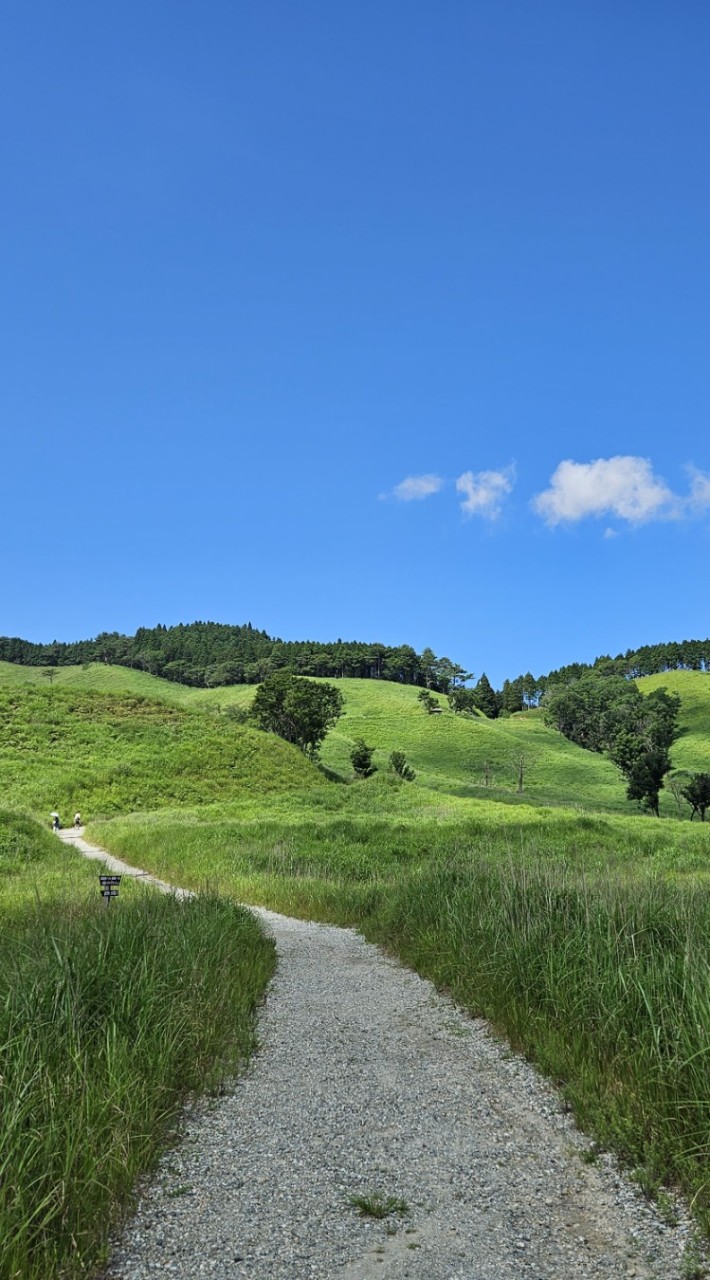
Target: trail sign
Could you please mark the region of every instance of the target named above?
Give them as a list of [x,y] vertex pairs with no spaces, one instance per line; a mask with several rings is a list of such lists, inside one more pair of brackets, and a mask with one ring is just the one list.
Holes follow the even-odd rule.
[[101,897],[105,898],[105,902],[107,909],[110,905],[110,899],[118,897],[119,893],[118,887],[121,881],[121,875],[109,874],[99,875]]

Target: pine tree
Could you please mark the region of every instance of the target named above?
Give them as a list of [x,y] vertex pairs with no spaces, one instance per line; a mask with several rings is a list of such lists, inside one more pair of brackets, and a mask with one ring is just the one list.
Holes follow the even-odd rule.
[[473,701],[475,706],[489,718],[497,718],[499,711],[499,703],[498,698],[485,673],[482,673],[473,691]]

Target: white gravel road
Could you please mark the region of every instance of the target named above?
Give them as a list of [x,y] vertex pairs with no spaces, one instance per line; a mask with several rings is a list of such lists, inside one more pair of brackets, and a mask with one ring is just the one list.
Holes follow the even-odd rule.
[[[146,1280],[159,1274],[186,1280],[204,1276],[219,1280],[332,1280],[561,1280],[634,1277],[681,1280],[690,1225],[681,1209],[678,1225],[668,1225],[605,1156],[590,1164],[582,1158],[590,1143],[578,1133],[553,1088],[491,1035],[485,1023],[467,1018],[425,981],[384,956],[354,932],[257,911],[277,942],[279,965],[260,1018],[260,1048],[247,1073],[220,1099],[199,1103],[185,1116],[181,1143],[163,1159],[134,1216],[115,1244],[106,1276],[114,1280]],[[407,1208],[382,1220],[358,1216],[350,1195],[393,1197]]]

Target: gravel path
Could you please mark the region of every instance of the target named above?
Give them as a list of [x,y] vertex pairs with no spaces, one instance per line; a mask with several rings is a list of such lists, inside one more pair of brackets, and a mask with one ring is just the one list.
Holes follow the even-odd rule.
[[[298,921],[260,910],[256,912],[277,941],[279,966],[259,1022],[261,1047],[248,1072],[222,1098],[197,1104],[185,1117],[182,1143],[164,1157],[132,1220],[115,1244],[106,1276],[113,1280],[145,1280],[159,1274],[186,1280],[204,1276],[219,1280],[332,1280],[560,1280],[635,1277],[680,1280],[689,1225],[681,1210],[679,1226],[668,1226],[604,1156],[589,1164],[582,1159],[590,1144],[576,1130],[552,1087],[490,1035],[485,1023],[467,1018],[425,981],[384,956],[353,931]],[[378,1194],[402,1201],[408,1210],[380,1220],[359,1216],[348,1197]]]

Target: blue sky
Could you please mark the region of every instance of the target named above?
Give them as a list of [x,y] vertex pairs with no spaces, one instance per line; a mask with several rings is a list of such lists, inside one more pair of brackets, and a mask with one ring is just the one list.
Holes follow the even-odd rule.
[[0,243],[3,459],[0,475],[1,633],[48,641],[198,618],[251,623],[283,638],[347,638],[429,646],[494,681],[658,640],[708,635],[710,329],[709,8],[702,3],[511,0],[334,4],[321,0],[77,3],[10,2],[3,13],[1,90],[3,199]]

